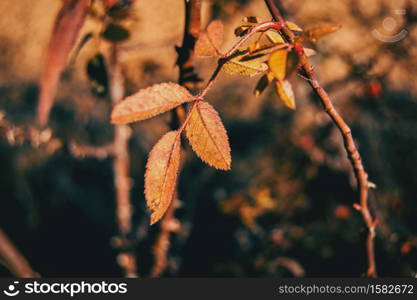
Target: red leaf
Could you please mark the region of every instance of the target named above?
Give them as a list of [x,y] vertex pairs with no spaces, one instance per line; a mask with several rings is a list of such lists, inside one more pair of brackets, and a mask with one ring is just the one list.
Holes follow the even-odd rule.
[[199,38],[196,43],[195,48],[195,55],[200,56],[217,56],[219,52],[219,49],[223,41],[223,26],[222,22],[218,20],[215,20],[210,23],[205,31],[201,32]]
[[203,101],[199,101],[196,105],[195,109],[191,112],[191,115],[186,127],[186,135],[192,148],[203,161],[216,168],[224,170],[230,170],[231,162],[230,148],[226,131],[216,110],[209,104]]
[[40,81],[40,92],[37,116],[39,124],[42,126],[46,125],[56,92],[58,82],[60,76],[66,65],[69,54],[75,43],[79,32],[86,18],[90,2],[89,0],[72,0],[65,1],[56,18],[53,30],[47,51],[47,54]]
[[163,136],[151,150],[146,167],[145,182],[145,196],[148,208],[151,210],[151,225],[160,220],[168,208],[173,198],[176,185],[177,177],[180,161],[180,145],[181,141],[179,131],[170,131]]
[[188,102],[193,100],[193,96],[183,87],[174,83],[160,83],[162,84],[157,84],[142,90],[126,98],[115,106],[112,112],[111,119],[111,123],[116,124],[125,124],[150,118],[156,115],[167,111],[183,103]]

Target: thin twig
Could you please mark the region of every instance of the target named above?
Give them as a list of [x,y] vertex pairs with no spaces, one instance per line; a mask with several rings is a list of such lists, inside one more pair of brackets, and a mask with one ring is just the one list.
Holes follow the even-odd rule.
[[[177,48],[178,55],[177,64],[179,67],[179,84],[191,90],[195,89],[200,85],[201,80],[195,72],[194,67],[194,46],[200,32],[201,22],[201,0],[184,0],[185,8],[185,23],[183,41],[181,47]],[[152,268],[150,277],[159,277],[165,270],[168,263],[168,253],[171,233],[178,231],[181,225],[179,221],[175,218],[175,211],[178,201],[178,191],[176,191],[174,198],[171,204],[161,222],[160,227],[160,231],[153,248],[155,262]],[[179,106],[172,114],[172,120],[170,126],[173,131],[179,128],[179,134],[183,130],[186,123],[189,118],[185,118],[185,111],[184,106]],[[195,107],[195,100],[190,111]]]
[[8,237],[4,231],[0,227],[0,262],[4,264],[10,271],[13,275],[17,277],[28,278],[39,278],[40,274],[33,270],[30,265],[26,259],[19,251]]
[[303,46],[295,42],[293,33],[286,25],[280,11],[273,0],[264,0],[274,20],[283,24],[283,28],[279,31],[285,40],[289,43],[294,45],[294,49],[298,56],[300,63],[302,74],[318,96],[326,112],[330,117],[338,128],[343,138],[346,151],[353,167],[358,186],[360,202],[354,206],[361,214],[368,230],[367,242],[366,243],[368,263],[367,276],[372,277],[377,277],[374,248],[375,229],[377,222],[373,217],[370,212],[368,204],[368,190],[369,186],[368,179],[368,175],[365,170],[362,163],[361,157],[358,151],[352,136],[351,130],[344,120],[334,107],[330,98],[326,91],[320,85],[316,79],[313,67],[304,52]]
[[[114,129],[114,144],[113,148],[114,156],[113,166],[114,174],[114,180],[116,192],[116,209],[117,221],[120,233],[119,241],[118,245],[120,249],[118,260],[119,265],[123,269],[125,277],[137,277],[137,266],[134,253],[131,249],[133,245],[129,240],[128,236],[131,231],[131,221],[132,211],[130,201],[130,197],[131,179],[129,175],[129,167],[130,161],[128,145],[131,134],[130,128],[126,125],[116,125]],[[112,103],[116,104],[124,98],[124,80],[119,59],[117,46],[113,45],[110,58],[109,87]]]

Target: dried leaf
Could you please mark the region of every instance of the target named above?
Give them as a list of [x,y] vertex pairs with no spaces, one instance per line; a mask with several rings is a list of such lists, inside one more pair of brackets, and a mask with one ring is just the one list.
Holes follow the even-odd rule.
[[269,73],[263,75],[258,82],[255,88],[254,93],[255,97],[259,97],[261,94],[272,81],[274,79],[274,75],[270,72],[267,72]]
[[240,26],[236,28],[235,28],[234,32],[235,36],[240,37],[244,36],[252,26],[245,25],[241,25],[243,26]]
[[135,0],[105,0],[104,2],[105,6],[107,15],[114,19],[124,19],[130,16],[130,13],[132,5],[134,1]]
[[281,35],[278,33],[274,31],[267,31],[266,34],[267,38],[273,43],[285,43],[285,42]]
[[257,17],[253,16],[247,16],[248,17],[244,17],[242,20],[243,23],[257,24],[261,22],[262,20]]
[[147,205],[151,212],[151,225],[160,220],[168,208],[173,198],[176,185],[177,177],[180,161],[181,143],[179,131],[170,131],[163,136],[157,143],[150,152],[146,167],[145,180],[145,196]]
[[66,65],[69,54],[75,43],[79,32],[86,18],[89,7],[89,0],[72,0],[64,2],[56,18],[52,34],[49,43],[40,81],[40,92],[37,116],[39,124],[42,126],[46,125],[56,92],[57,86],[60,76]]
[[199,101],[192,112],[186,127],[186,135],[192,148],[201,159],[208,164],[218,169],[229,170],[231,166],[231,159],[230,148],[226,131],[216,110],[209,104],[203,101]]
[[246,52],[242,53],[237,53],[235,56],[224,63],[223,68],[224,71],[230,74],[238,74],[252,76],[256,75],[263,72],[267,70],[267,65],[263,62],[266,61],[262,58],[248,58]]
[[104,57],[101,53],[98,53],[88,61],[86,69],[87,69],[87,74],[90,80],[91,87],[93,92],[100,97],[106,97],[108,90],[108,75],[105,62]]
[[124,124],[147,119],[159,114],[167,111],[183,103],[188,102],[193,100],[193,96],[183,87],[174,83],[160,83],[162,84],[157,84],[142,90],[126,98],[115,106],[112,112],[111,119],[111,123],[116,124]]
[[299,32],[303,31],[298,25],[292,22],[287,21],[286,24],[290,30],[294,31]]
[[323,24],[325,25],[318,26],[307,30],[301,33],[296,39],[297,42],[302,42],[309,41],[314,43],[315,42],[320,38],[324,36],[332,33],[338,30],[342,27],[340,24]]
[[130,35],[129,31],[123,27],[119,25],[113,23],[109,23],[111,24],[108,24],[105,30],[103,31],[102,36],[105,39],[112,42],[119,42],[128,39]]
[[205,31],[201,32],[195,46],[195,55],[200,56],[217,56],[219,52],[219,49],[223,41],[223,23],[219,20],[215,20],[210,23]]
[[276,86],[276,91],[281,101],[289,108],[295,110],[296,107],[294,94],[291,83],[287,80],[277,80],[275,84]]
[[276,79],[281,80],[285,78],[286,74],[286,67],[287,63],[288,51],[284,50],[278,50],[271,55],[268,61],[268,64],[271,71]]

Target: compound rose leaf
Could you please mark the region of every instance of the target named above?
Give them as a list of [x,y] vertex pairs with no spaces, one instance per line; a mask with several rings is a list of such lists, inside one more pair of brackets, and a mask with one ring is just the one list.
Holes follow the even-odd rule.
[[296,108],[294,93],[292,87],[291,83],[287,80],[277,80],[275,84],[276,86],[276,91],[281,101],[289,108],[295,110]]
[[175,83],[160,83],[162,84],[157,84],[142,90],[126,98],[114,107],[111,116],[111,123],[116,124],[124,124],[147,119],[167,111],[183,103],[188,102],[193,100],[193,96],[183,87]]
[[219,49],[223,41],[223,23],[219,20],[215,20],[210,23],[205,31],[201,32],[195,46],[195,55],[200,56],[217,56],[219,53]]
[[69,55],[76,41],[80,30],[85,21],[89,7],[90,0],[70,0],[64,2],[55,20],[45,59],[40,80],[40,92],[37,113],[38,122],[42,127],[47,123],[56,92],[60,76],[66,66]]
[[173,198],[176,185],[179,166],[180,162],[181,146],[180,134],[176,131],[170,131],[163,136],[156,144],[150,152],[146,167],[145,180],[145,196],[147,205],[151,212],[151,225],[160,220],[168,208]]
[[203,101],[199,101],[191,113],[190,119],[186,126],[186,135],[192,148],[201,159],[208,164],[218,169],[229,170],[231,166],[231,156],[227,133],[217,112],[211,105]]

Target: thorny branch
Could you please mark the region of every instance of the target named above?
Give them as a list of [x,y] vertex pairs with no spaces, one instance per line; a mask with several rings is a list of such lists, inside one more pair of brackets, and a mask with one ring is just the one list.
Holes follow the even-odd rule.
[[368,263],[367,276],[372,277],[377,277],[374,248],[375,229],[378,221],[371,215],[368,204],[368,189],[370,185],[368,181],[368,175],[365,170],[362,163],[361,157],[358,151],[352,136],[351,130],[344,120],[334,107],[330,98],[326,91],[321,87],[316,78],[313,67],[304,52],[302,45],[295,42],[293,33],[286,25],[280,11],[273,0],[264,0],[274,20],[281,23],[283,25],[280,32],[284,39],[289,43],[293,45],[299,59],[302,75],[304,76],[319,98],[323,107],[338,128],[343,138],[346,151],[353,167],[358,186],[360,200],[359,204],[355,204],[354,208],[358,210],[361,214],[368,230],[367,243],[366,242]]
[[0,263],[4,264],[10,271],[14,276],[19,277],[28,278],[41,277],[38,273],[32,269],[30,265],[26,259],[19,251],[8,237],[4,231],[0,227]]
[[[186,13],[187,20],[185,25],[183,45],[177,49],[179,56],[177,62],[180,70],[179,83],[190,89],[198,87],[200,80],[194,72],[194,59],[193,50],[200,28],[200,22],[201,0],[191,1],[185,1]],[[280,29],[282,25],[278,22],[266,22],[258,25],[249,30],[244,37],[240,40],[225,54],[221,55],[216,68],[205,86],[195,97],[186,117],[183,106],[181,106],[174,111],[171,126],[173,130],[178,129],[179,136],[189,120],[192,111],[196,105],[207,93],[214,84],[218,75],[227,59],[236,53],[241,45],[251,37],[255,33],[273,28]],[[180,223],[174,218],[175,209],[178,204],[178,193],[175,193],[174,198],[164,217],[161,222],[161,231],[157,239],[153,250],[155,258],[155,263],[151,272],[151,277],[157,277],[166,269],[167,263],[167,253],[169,249],[169,245],[170,233],[178,231],[180,227]]]
[[[194,46],[200,32],[201,22],[201,0],[184,0],[185,8],[185,21],[183,41],[181,47],[177,47],[177,51],[178,55],[177,64],[179,68],[179,84],[191,90],[197,88],[202,81],[195,72],[194,67]],[[151,277],[157,277],[164,272],[167,266],[168,260],[167,256],[168,254],[170,237],[171,233],[178,231],[180,227],[180,223],[175,217],[175,210],[179,202],[177,191],[172,202],[161,222],[160,228],[160,232],[157,238],[153,249],[153,253],[155,258],[155,262],[151,271]],[[182,124],[182,129],[186,123],[185,114],[185,110],[183,106],[179,106],[172,114],[171,129],[176,130]]]
[[[130,128],[126,125],[116,125],[114,130],[114,144],[113,148],[114,154],[114,160],[113,164],[116,195],[116,211],[117,219],[120,235],[116,244],[120,249],[118,260],[119,265],[123,269],[125,277],[137,277],[137,267],[135,255],[131,248],[133,247],[132,242],[127,238],[131,230],[131,219],[132,211],[130,201],[130,194],[131,180],[129,176],[129,168],[130,160],[129,156],[128,145],[131,134]],[[119,59],[117,46],[113,44],[110,60],[109,84],[111,101],[115,104],[122,100],[124,96],[124,80]]]

